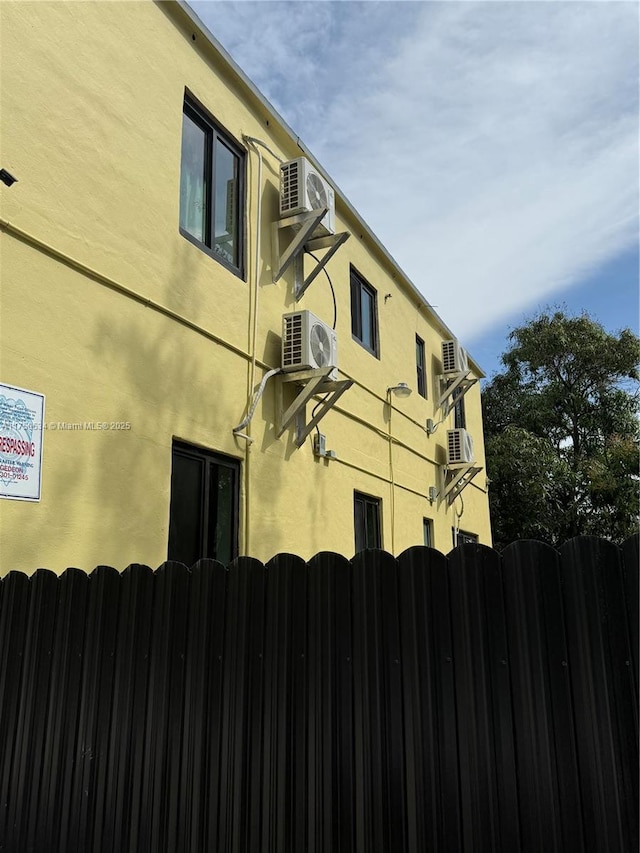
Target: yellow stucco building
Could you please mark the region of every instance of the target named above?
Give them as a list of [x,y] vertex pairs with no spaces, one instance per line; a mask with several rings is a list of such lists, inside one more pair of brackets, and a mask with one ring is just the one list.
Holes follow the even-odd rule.
[[[308,151],[186,5],[148,2],[127,3],[1,2],[1,246],[0,477],[1,571],[109,564],[121,569],[134,560],[156,566],[169,557],[190,560],[204,554],[226,560],[239,552],[265,560],[284,550],[307,558],[324,549],[352,556],[358,547],[379,545],[394,554],[426,540],[448,553],[456,530],[491,545],[477,365],[456,347],[455,338]],[[282,335],[298,325],[301,340],[283,374]],[[454,360],[445,374],[443,340]]]

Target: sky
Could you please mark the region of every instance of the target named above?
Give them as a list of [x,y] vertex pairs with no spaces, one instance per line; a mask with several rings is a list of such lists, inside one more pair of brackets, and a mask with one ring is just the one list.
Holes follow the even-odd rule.
[[563,307],[571,314],[586,311],[612,332],[628,326],[638,331],[639,87],[639,4],[612,0],[468,0],[385,0],[289,0],[209,0],[189,5],[309,149],[401,267],[489,376],[499,370],[509,331],[546,306]]

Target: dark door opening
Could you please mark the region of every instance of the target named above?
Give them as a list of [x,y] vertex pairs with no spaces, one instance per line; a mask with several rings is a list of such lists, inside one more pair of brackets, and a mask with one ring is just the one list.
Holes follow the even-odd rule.
[[227,564],[238,555],[239,461],[182,443],[174,442],[172,454],[171,497],[168,554],[168,559],[183,562],[189,567],[203,557],[211,558]]

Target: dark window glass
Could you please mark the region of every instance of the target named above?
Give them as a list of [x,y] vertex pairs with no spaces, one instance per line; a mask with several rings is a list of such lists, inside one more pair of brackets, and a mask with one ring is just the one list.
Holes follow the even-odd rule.
[[424,517],[423,522],[423,529],[424,545],[428,547],[433,547],[433,521]]
[[230,264],[237,266],[238,222],[237,224],[238,194],[238,157],[232,153],[224,143],[218,138],[216,142],[215,173],[215,251],[220,255]]
[[473,544],[478,542],[478,536],[463,530],[458,530],[456,535],[456,529],[452,527],[452,532],[453,546],[468,544]]
[[203,555],[201,549],[203,520],[201,508],[203,504],[205,475],[205,461],[201,458],[185,455],[174,451],[172,463],[171,498],[169,540],[169,559],[182,561],[190,567]]
[[466,428],[466,419],[464,397],[462,390],[458,389],[453,393],[454,409],[454,424],[456,429],[461,428]]
[[215,558],[227,564],[237,555],[236,543],[236,509],[237,463],[232,466],[217,464],[211,464],[210,505],[210,522],[211,528],[215,533]]
[[370,291],[365,288],[361,288],[361,328],[362,332],[361,337],[362,342],[369,350],[375,350],[374,329],[373,319],[374,315],[374,298]]
[[197,125],[189,116],[183,115],[180,209],[180,226],[199,241],[203,240],[206,229],[205,218],[206,214],[207,178],[205,165],[207,158],[207,136],[205,130]]
[[354,497],[354,512],[355,546],[356,553],[367,548],[381,548],[380,499],[355,492]]
[[425,366],[425,347],[424,342],[420,337],[416,336],[416,357],[417,379],[417,385],[418,393],[425,398],[427,397],[427,392]]
[[232,459],[176,442],[173,449],[172,464],[168,559],[180,561],[191,567],[199,558],[208,557],[227,564],[237,556],[238,528],[238,511],[239,463]]
[[351,298],[352,334],[365,348],[375,355],[379,356],[377,313],[377,292],[351,267],[350,278]]
[[183,120],[180,193],[180,229],[183,234],[235,272],[242,274],[242,215],[244,152],[222,133],[204,111],[189,101],[185,101]]

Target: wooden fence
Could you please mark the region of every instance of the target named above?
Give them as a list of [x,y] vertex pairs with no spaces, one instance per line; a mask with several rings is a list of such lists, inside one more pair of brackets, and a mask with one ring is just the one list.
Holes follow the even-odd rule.
[[328,552],[307,562],[282,554],[265,565],[243,557],[227,568],[208,560],[191,568],[167,563],[156,571],[134,564],[121,574],[105,566],[88,574],[72,568],[59,577],[43,569],[30,577],[13,571],[0,582],[0,851],[12,853],[320,853],[494,853],[498,851],[628,853],[638,850],[638,537],[621,547],[591,537],[572,540],[557,551],[536,542],[515,542],[500,555],[484,546],[464,545],[446,556],[427,548],[412,548],[396,559],[381,551],[367,551],[350,561]]

